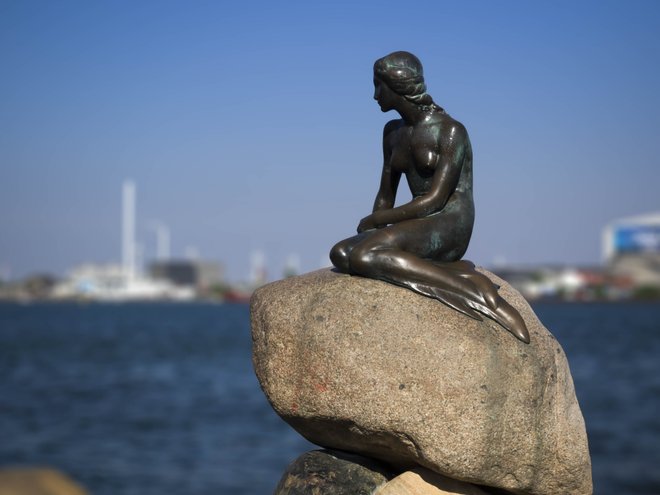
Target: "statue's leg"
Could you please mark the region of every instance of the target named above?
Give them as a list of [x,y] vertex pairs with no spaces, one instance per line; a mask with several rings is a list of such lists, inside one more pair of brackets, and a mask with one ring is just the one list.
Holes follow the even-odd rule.
[[354,236],[343,240],[334,245],[330,252],[330,259],[333,265],[342,273],[351,273],[349,260],[350,254],[355,245],[367,238],[371,232],[364,232]]
[[383,280],[400,285],[411,286],[420,284],[433,287],[469,298],[482,299],[476,285],[469,279],[462,277],[457,271],[445,269],[416,255],[393,247],[377,246],[370,240],[352,247],[349,257],[349,264],[351,272],[367,277]]
[[476,271],[473,264],[465,261],[437,264],[405,249],[410,247],[408,237],[399,238],[397,230],[389,228],[377,231],[372,235],[352,245],[347,257],[350,272],[404,286],[423,294],[437,299],[473,318],[481,319],[474,310],[491,318],[498,322],[522,341],[529,342],[529,335],[524,322],[518,312],[497,294],[497,287],[484,275]]

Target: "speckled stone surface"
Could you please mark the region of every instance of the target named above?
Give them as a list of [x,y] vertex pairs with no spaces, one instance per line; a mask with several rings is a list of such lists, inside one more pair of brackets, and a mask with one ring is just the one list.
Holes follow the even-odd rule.
[[504,489],[517,494],[544,495],[587,495],[592,493],[591,466],[583,417],[578,404],[565,354],[553,336],[544,328],[522,296],[503,281],[485,272],[502,287],[499,293],[523,315],[532,340],[528,346],[487,318],[479,323],[436,301],[388,283],[336,273],[328,269],[266,285],[254,293],[251,304],[254,367],[262,388],[277,413],[307,439],[321,446],[349,451],[384,460],[402,469],[418,464],[454,479]]
[[39,468],[17,467],[15,468],[6,468],[0,469],[0,495],[87,495],[87,491],[71,478],[63,473],[53,469],[47,468]]
[[373,495],[488,495],[488,493],[479,488],[471,484],[455,480],[433,472],[424,468],[419,467],[410,471],[406,471],[388,482],[377,490]]
[[275,490],[274,495],[372,495],[380,487],[386,484],[392,476],[387,467],[372,459],[337,451],[324,450],[307,452],[290,464]]

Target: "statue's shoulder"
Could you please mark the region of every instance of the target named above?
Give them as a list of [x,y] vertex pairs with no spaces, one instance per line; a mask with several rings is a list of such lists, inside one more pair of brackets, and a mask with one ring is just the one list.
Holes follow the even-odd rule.
[[458,142],[469,141],[467,129],[465,127],[461,122],[453,118],[448,113],[443,113],[438,115],[432,124],[435,130],[439,136],[441,141],[447,141]]
[[385,136],[394,131],[400,128],[404,123],[403,119],[394,119],[392,120],[391,120],[385,124],[383,133]]
[[467,130],[462,123],[451,116],[447,113],[443,111],[435,114],[433,120],[434,124],[442,128],[443,131],[448,131],[446,130],[457,132],[463,134],[467,134]]

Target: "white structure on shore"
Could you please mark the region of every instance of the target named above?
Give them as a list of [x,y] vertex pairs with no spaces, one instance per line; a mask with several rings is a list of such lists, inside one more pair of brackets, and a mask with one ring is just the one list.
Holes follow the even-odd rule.
[[194,298],[195,294],[193,287],[178,287],[165,281],[155,280],[138,275],[133,277],[127,276],[124,265],[114,264],[104,265],[84,264],[73,269],[66,280],[55,287],[53,293],[53,298],[80,299],[114,302],[154,300],[188,300]]
[[[73,269],[66,280],[55,287],[52,295],[57,298],[79,298],[102,301],[158,300],[162,299],[177,300],[188,300],[195,297],[195,288],[176,286],[164,280],[157,280],[144,276],[138,268],[137,258],[136,225],[136,189],[134,181],[128,180],[123,183],[122,192],[122,240],[121,245],[122,261],[120,265],[102,265],[86,264]],[[169,257],[169,232],[160,231],[158,256]]]

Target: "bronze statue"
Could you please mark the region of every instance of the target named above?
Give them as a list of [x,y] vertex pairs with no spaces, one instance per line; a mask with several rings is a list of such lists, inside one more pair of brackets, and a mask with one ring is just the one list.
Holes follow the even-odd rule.
[[[384,161],[379,189],[372,213],[359,222],[357,235],[339,242],[331,250],[330,257],[333,264],[341,272],[377,279],[406,287],[442,302],[470,317],[481,320],[480,313],[496,321],[523,342],[529,343],[529,334],[521,315],[498,294],[498,288],[469,261],[461,259],[467,249],[474,223],[474,205],[472,193],[472,150],[466,129],[435,103],[426,91],[421,62],[411,53],[399,51],[377,60],[374,66],[374,97],[383,112],[396,110],[402,118],[388,122],[384,127],[383,140]],[[402,173],[405,177],[414,199],[395,208],[395,198]]]

